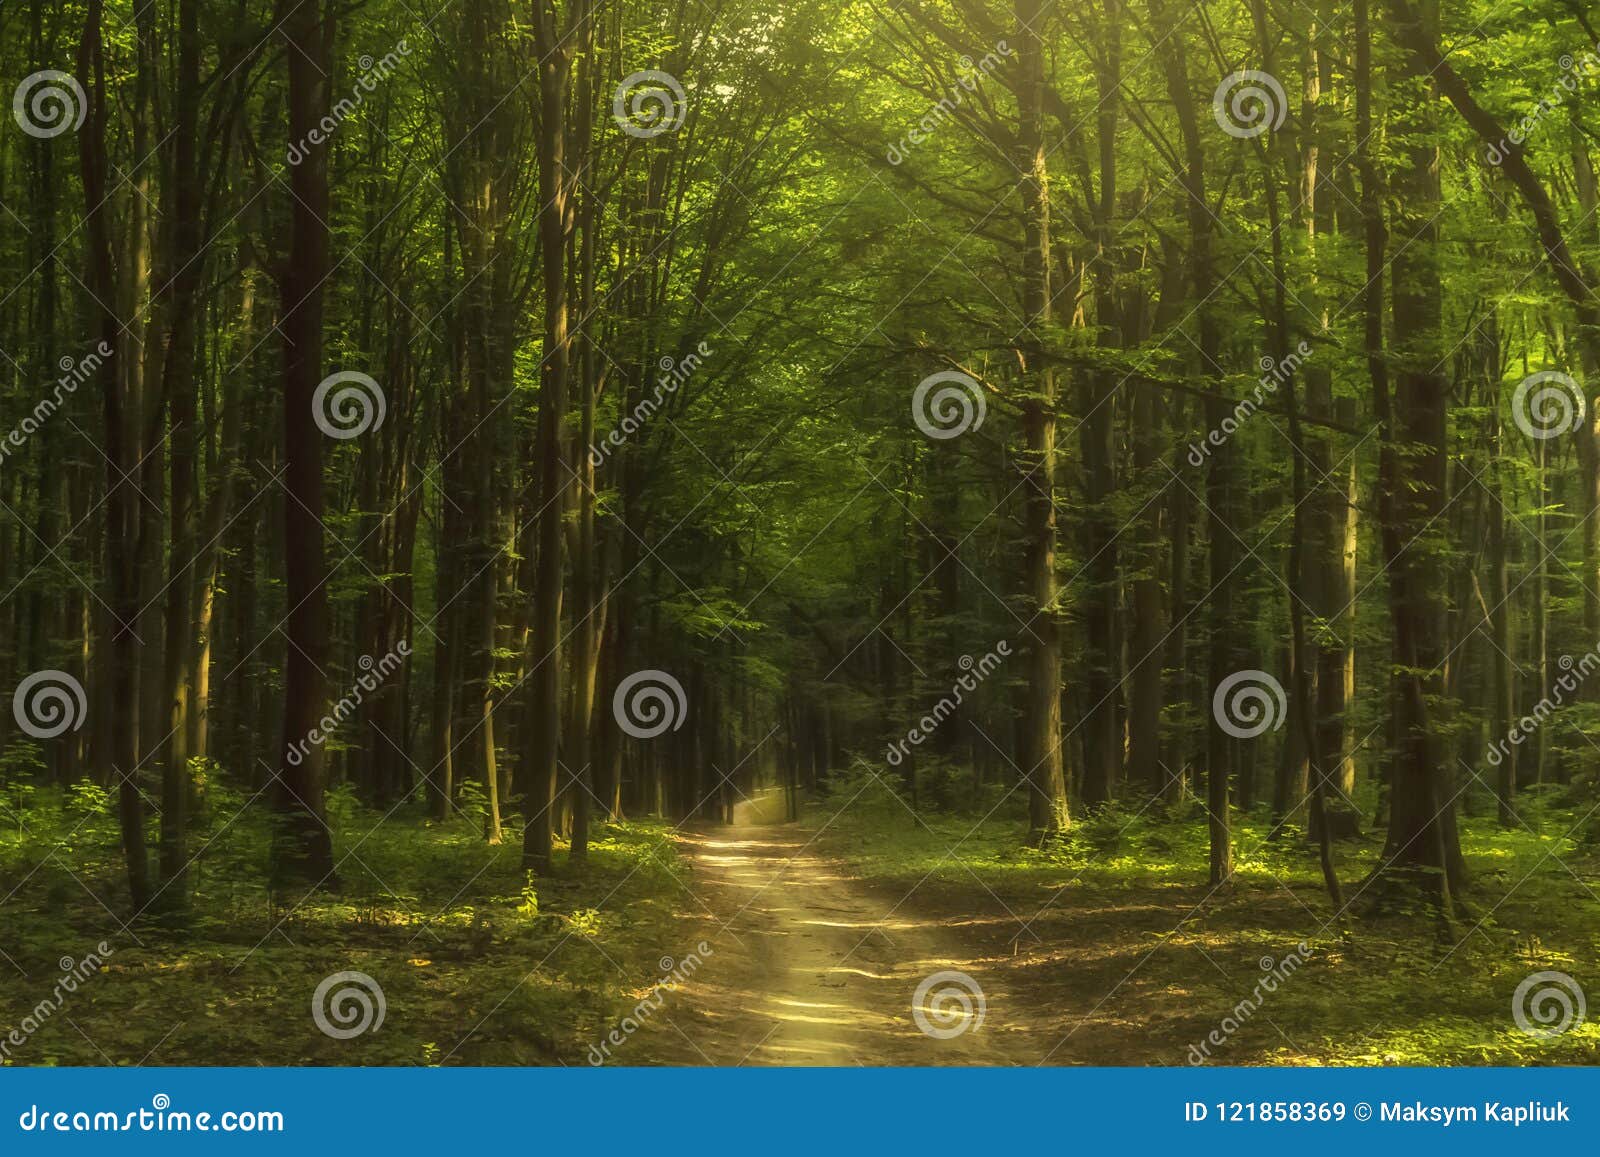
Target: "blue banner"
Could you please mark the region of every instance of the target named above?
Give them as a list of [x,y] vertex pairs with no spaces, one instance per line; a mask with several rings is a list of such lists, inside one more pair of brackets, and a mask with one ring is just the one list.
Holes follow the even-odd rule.
[[503,1143],[531,1152],[687,1152],[695,1154],[963,1154],[1016,1145],[1078,1153],[1087,1145],[1135,1146],[1132,1152],[1241,1152],[1258,1143],[1292,1144],[1294,1154],[1416,1153],[1418,1144],[1446,1143],[1452,1154],[1487,1152],[1535,1140],[1552,1152],[1591,1152],[1600,1133],[1600,1069],[757,1069],[6,1069],[0,1070],[0,1153],[34,1153],[96,1146],[102,1152],[175,1150],[181,1148],[324,1151],[340,1146],[398,1145],[404,1153]]

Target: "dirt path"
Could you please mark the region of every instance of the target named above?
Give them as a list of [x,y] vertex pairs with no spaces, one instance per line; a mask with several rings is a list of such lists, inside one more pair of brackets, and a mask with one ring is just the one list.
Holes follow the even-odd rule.
[[[687,882],[705,910],[703,936],[711,950],[679,990],[668,994],[654,1022],[617,1057],[623,1063],[749,1065],[985,1065],[1014,1063],[996,1037],[1007,1011],[990,962],[972,957],[949,932],[865,893],[834,864],[806,848],[809,833],[798,826],[747,824],[684,834],[684,851],[694,868]],[[957,978],[944,978],[923,1002],[927,1021],[946,1036],[930,1036],[919,1028],[912,1009],[919,983],[942,970],[962,972],[982,989],[981,1000]]]

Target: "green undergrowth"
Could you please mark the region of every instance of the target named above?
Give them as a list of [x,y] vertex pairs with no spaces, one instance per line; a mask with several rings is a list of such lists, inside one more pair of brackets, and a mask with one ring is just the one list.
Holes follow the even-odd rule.
[[[911,813],[895,785],[847,776],[803,816],[821,849],[901,909],[948,922],[961,913],[985,914],[971,930],[1014,998],[1060,1011],[1059,1021],[1017,1029],[1050,1044],[1070,1036],[1055,1062],[1131,1064],[1295,1064],[1600,1064],[1600,907],[1600,846],[1573,789],[1532,790],[1518,799],[1519,824],[1505,829],[1487,807],[1461,819],[1461,838],[1469,879],[1457,917],[1443,922],[1424,899],[1367,884],[1384,851],[1381,829],[1335,843],[1335,862],[1348,914],[1337,920],[1301,816],[1275,828],[1264,808],[1234,815],[1234,882],[1220,889],[1209,885],[1207,815],[1197,800],[1170,804],[1139,799],[1075,817],[1068,834],[1040,850],[1024,846],[1024,820],[1015,807]],[[1522,980],[1544,970],[1569,975],[1593,1006],[1561,1034],[1544,1038],[1519,1030],[1512,1016],[1512,1001]],[[1256,985],[1304,942],[1304,968],[1263,997]],[[1553,994],[1541,1006],[1559,1022],[1563,1010]],[[1216,1029],[1224,1044],[1191,1054]],[[1526,1003],[1551,985],[1535,982]]]
[[[383,813],[360,807],[348,793],[334,792],[329,807],[338,873],[336,889],[273,897],[266,886],[269,828],[260,802],[216,786],[207,790],[192,840],[189,911],[121,927],[128,905],[115,823],[104,791],[87,784],[67,791],[8,791],[0,828],[0,1042],[14,1029],[26,1037],[0,1064],[577,1064],[655,975],[662,945],[678,938],[686,870],[661,824],[599,825],[581,871],[559,856],[555,874],[535,880],[522,869],[514,821],[501,845],[489,846],[472,816],[435,823],[413,802]],[[382,1025],[344,1040],[321,1032],[312,1015],[313,996],[324,978],[345,971],[366,973],[383,991]],[[111,950],[102,968],[55,999],[64,966],[91,959],[101,941]],[[360,1020],[358,1000],[340,1006]],[[41,1001],[60,1006],[39,1017]]]

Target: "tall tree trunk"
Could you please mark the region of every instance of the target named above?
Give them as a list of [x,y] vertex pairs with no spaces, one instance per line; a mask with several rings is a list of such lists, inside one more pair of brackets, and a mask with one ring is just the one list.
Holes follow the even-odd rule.
[[[1446,586],[1437,549],[1416,540],[1431,526],[1443,507],[1445,488],[1445,414],[1448,383],[1442,372],[1440,285],[1435,221],[1439,196],[1434,119],[1427,105],[1417,104],[1396,126],[1401,159],[1394,183],[1394,225],[1400,237],[1392,267],[1395,389],[1391,403],[1386,372],[1374,378],[1375,410],[1383,432],[1380,484],[1385,490],[1384,554],[1390,580],[1392,636],[1400,695],[1395,705],[1398,747],[1392,770],[1389,826],[1382,873],[1416,881],[1447,913],[1463,873],[1455,825],[1453,782],[1428,716],[1427,697],[1443,657],[1443,609],[1440,597]],[[1397,20],[1396,35],[1403,43],[1425,33],[1415,15],[1404,13]],[[1358,0],[1358,54],[1368,53],[1365,0]],[[1413,62],[1408,74],[1431,87],[1428,69]],[[1368,272],[1382,261],[1368,249]],[[1366,100],[1367,82],[1358,77],[1357,93]]]
[[464,350],[467,383],[463,473],[468,502],[469,540],[460,552],[464,592],[457,622],[462,627],[463,715],[456,772],[481,780],[487,804],[484,835],[490,845],[501,842],[500,791],[494,714],[499,556],[495,462],[499,443],[494,381],[503,363],[505,334],[499,324],[504,304],[496,295],[506,268],[503,248],[504,210],[500,165],[499,105],[490,95],[500,71],[492,67],[496,45],[491,32],[500,10],[484,0],[462,6],[467,99],[460,150],[464,179],[464,226],[461,237]]
[[195,396],[195,326],[203,261],[200,254],[202,177],[198,154],[198,109],[200,98],[200,41],[197,0],[179,0],[177,68],[174,101],[176,121],[172,139],[173,210],[166,231],[168,237],[167,284],[158,287],[158,293],[171,303],[161,387],[170,415],[170,572],[168,576],[163,690],[166,703],[160,853],[162,907],[179,911],[187,905],[188,742],[190,737],[189,713],[192,685],[194,588],[193,572],[197,426]]
[[[1492,668],[1492,741],[1498,741],[1509,734],[1515,716],[1513,703],[1514,687],[1509,603],[1512,593],[1509,582],[1506,533],[1506,504],[1511,496],[1505,483],[1498,381],[1488,382],[1489,452],[1493,490],[1488,503],[1487,561],[1489,572],[1489,611],[1492,644],[1488,658]],[[1517,771],[1519,747],[1511,747],[1499,761],[1498,818],[1503,828],[1518,826],[1514,803],[1518,782]],[[1499,370],[1496,357],[1493,369]]]
[[[1114,433],[1117,385],[1125,375],[1118,369],[1087,370],[1081,378],[1079,433],[1085,491],[1083,527],[1086,650],[1080,665],[1085,713],[1081,728],[1084,753],[1080,791],[1085,805],[1092,806],[1112,800],[1123,769],[1123,736],[1119,721],[1120,614],[1117,535],[1119,519],[1115,511]],[[1091,269],[1099,342],[1115,347],[1123,336],[1117,291],[1118,261],[1115,249],[1114,217],[1117,193],[1117,139],[1121,20],[1119,0],[1104,0],[1103,38],[1096,70],[1099,189],[1091,207],[1095,231]]]
[[88,89],[84,123],[78,136],[86,210],[84,222],[88,255],[87,284],[95,303],[103,361],[99,369],[104,400],[107,525],[105,547],[111,689],[110,704],[123,718],[110,728],[105,753],[110,763],[103,780],[117,784],[119,822],[133,911],[142,911],[149,899],[149,866],[138,774],[136,673],[137,661],[138,576],[133,557],[137,495],[131,478],[134,419],[126,403],[120,359],[122,328],[113,309],[104,303],[116,301],[116,282],[107,214],[106,88],[102,38],[103,0],[87,0],[84,28],[78,51],[77,74]]
[[540,369],[538,444],[540,485],[537,537],[537,558],[532,626],[535,665],[530,679],[527,755],[530,796],[525,801],[524,863],[541,875],[551,871],[559,764],[561,699],[562,526],[570,471],[564,457],[570,362],[567,250],[570,187],[566,165],[567,124],[565,120],[572,50],[558,34],[556,14],[542,6],[534,14],[535,47],[540,57],[539,70],[541,115],[537,140],[539,171],[539,224],[544,294],[544,353]]
[[[1336,484],[1335,439],[1325,427],[1305,439],[1309,462],[1316,476],[1306,518],[1304,592],[1319,621],[1310,653],[1314,668],[1310,675],[1316,735],[1311,745],[1324,775],[1323,803],[1313,808],[1313,823],[1325,811],[1329,783],[1340,786],[1347,798],[1354,782],[1345,783],[1347,740],[1346,716],[1351,689],[1355,589],[1346,580],[1354,574],[1347,539],[1354,510],[1346,487]],[[1332,21],[1331,4],[1322,0],[1306,40],[1304,135],[1302,153],[1305,203],[1303,217],[1310,261],[1309,305],[1317,311],[1322,332],[1329,330],[1330,314],[1321,286],[1322,255],[1334,230],[1335,192],[1325,157],[1336,155],[1329,120],[1322,109],[1333,74],[1332,54],[1322,40]],[[1305,369],[1307,411],[1313,418],[1333,421],[1336,409],[1329,349],[1313,350]],[[1285,333],[1283,351],[1290,344]]]
[[1030,802],[1029,843],[1038,846],[1066,829],[1068,822],[1060,722],[1061,663],[1055,567],[1056,390],[1052,368],[1044,358],[1043,340],[1051,325],[1049,201],[1042,110],[1044,83],[1043,45],[1039,25],[1044,15],[1043,0],[1016,0],[1019,108],[1017,142],[1024,216],[1023,283],[1024,340],[1016,350],[1024,380],[1023,422],[1026,447],[1024,488],[1027,592],[1030,609],[1028,694],[1020,754]]
[[[1274,376],[1282,379],[1285,415],[1291,446],[1291,523],[1287,565],[1288,576],[1293,712],[1305,745],[1311,788],[1312,826],[1318,836],[1320,869],[1336,914],[1342,913],[1343,901],[1333,861],[1327,807],[1327,766],[1320,742],[1323,735],[1313,708],[1313,670],[1301,591],[1309,589],[1326,603],[1322,583],[1310,581],[1318,560],[1308,565],[1306,545],[1308,516],[1307,507],[1312,498],[1307,479],[1307,465],[1316,461],[1304,437],[1297,396],[1298,362],[1290,362],[1290,329],[1283,241],[1285,231],[1276,187],[1271,174],[1273,151],[1270,146],[1263,149],[1268,187],[1266,202],[1272,256],[1273,284],[1269,331]],[[1264,0],[1255,0],[1252,6],[1265,66],[1270,73],[1273,63]],[[1304,161],[1310,195],[1315,198],[1316,166],[1314,149]],[[1308,103],[1313,111],[1320,89],[1310,88]],[[1311,221],[1317,218],[1314,200]],[[1315,126],[1314,111],[1308,120]]]
[[290,140],[305,141],[305,160],[291,168],[290,247],[281,282],[285,393],[283,418],[285,571],[287,604],[283,731],[273,798],[281,829],[274,845],[273,877],[276,883],[330,886],[334,875],[331,833],[324,817],[324,746],[305,742],[323,714],[326,697],[323,672],[327,663],[328,620],[323,535],[323,434],[316,421],[313,401],[323,366],[323,286],[329,271],[327,145],[314,130],[327,112],[334,16],[323,0],[299,0],[285,18]]
[[[571,455],[578,509],[573,553],[572,718],[568,731],[573,792],[573,823],[569,859],[580,862],[587,856],[594,777],[592,765],[592,708],[601,628],[596,599],[595,470],[587,448],[594,443],[598,361],[596,343],[586,329],[579,352],[580,425]],[[593,176],[578,178],[580,239],[577,276],[579,321],[585,326],[599,324],[593,316],[598,218],[592,192]],[[585,20],[581,27],[582,51],[579,63],[576,136],[579,174],[589,173],[592,150],[592,107],[596,96],[593,22]]]
[[[1212,246],[1213,224],[1207,195],[1205,162],[1194,95],[1190,86],[1183,32],[1164,4],[1158,4],[1157,30],[1169,98],[1173,101],[1183,138],[1184,170],[1181,179],[1186,192],[1191,251],[1191,274],[1199,336],[1200,372],[1209,376],[1221,362],[1221,338],[1212,298],[1217,286]],[[1231,439],[1216,448],[1210,457],[1206,485],[1210,603],[1208,686],[1215,688],[1232,673],[1233,592],[1235,567],[1231,526],[1234,456]],[[1211,883],[1220,884],[1232,879],[1232,859],[1229,775],[1232,757],[1232,742],[1210,709],[1210,694],[1204,697],[1207,710],[1207,796]],[[1219,393],[1206,398],[1204,418],[1213,430],[1220,429],[1229,412]]]

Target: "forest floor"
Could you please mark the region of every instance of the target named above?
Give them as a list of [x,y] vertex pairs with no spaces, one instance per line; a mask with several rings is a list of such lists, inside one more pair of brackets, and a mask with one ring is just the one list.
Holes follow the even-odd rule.
[[[1236,817],[1236,880],[1223,890],[1207,886],[1204,813],[1111,807],[1080,821],[1048,852],[1022,848],[1020,817],[912,813],[895,797],[844,784],[787,824],[773,794],[735,810],[735,825],[674,827],[657,821],[599,825],[587,865],[530,881],[514,838],[489,846],[472,814],[436,824],[414,804],[379,814],[336,792],[330,798],[340,888],[294,898],[270,897],[261,884],[268,832],[257,808],[217,793],[200,815],[189,914],[127,926],[115,821],[92,790],[7,797],[0,833],[0,1038],[3,1064],[752,1064],[1600,1064],[1600,1007],[1566,1033],[1544,1040],[1518,1030],[1511,1014],[1516,987],[1535,971],[1565,972],[1600,1000],[1600,838],[1569,799],[1550,793],[1518,799],[1527,826],[1502,829],[1489,814],[1463,819],[1469,913],[1446,928],[1420,910],[1357,915],[1340,934],[1303,834],[1271,832],[1259,811]],[[319,1030],[311,1011],[318,985],[340,972],[363,972],[383,994],[383,1023],[346,1040]],[[1339,844],[1338,872],[1351,898],[1381,853],[1380,834]],[[40,1016],[61,975],[105,940],[105,965]],[[922,1032],[914,1011],[920,984],[943,973],[920,1007],[939,1035]]]
[[[1518,984],[1534,971],[1560,971],[1600,994],[1600,850],[1591,843],[1504,831],[1489,818],[1465,820],[1462,838],[1473,880],[1465,916],[1447,926],[1418,911],[1373,912],[1355,895],[1382,848],[1376,833],[1339,845],[1338,863],[1353,916],[1341,934],[1304,835],[1273,837],[1262,817],[1240,817],[1236,881],[1218,890],[1204,883],[1204,823],[1193,819],[1174,833],[1114,809],[1079,826],[1064,845],[1044,854],[1019,847],[1017,824],[816,805],[796,824],[742,825],[680,835],[708,955],[620,1063],[811,1064],[1592,1064],[1600,1062],[1600,1023],[1593,1017],[1548,1040],[1518,1030],[1511,1007]],[[959,970],[982,992],[984,1017],[955,1022],[968,1031],[938,1040],[919,1031],[911,1014],[919,981],[940,970]],[[1574,827],[1555,806],[1537,828],[1558,833]]]
[[[331,799],[338,889],[275,899],[262,886],[268,839],[262,810],[237,799],[212,800],[192,846],[203,851],[191,869],[192,905],[182,920],[147,918],[124,927],[127,903],[114,822],[101,802],[42,792],[19,808],[13,799],[0,828],[0,1044],[13,1029],[26,1038],[0,1055],[0,1065],[279,1065],[580,1064],[655,970],[661,946],[675,934],[684,868],[663,824],[600,825],[586,866],[530,883],[514,831],[499,845],[486,844],[476,815],[437,824],[412,803],[380,814],[336,793]],[[320,1031],[311,1010],[321,982],[343,971],[364,973],[382,994],[383,1020],[345,1040]],[[323,1000],[327,1021],[337,1030],[357,1024],[361,985],[338,981]],[[64,968],[88,960],[102,941],[111,951],[103,967],[56,1000]]]

